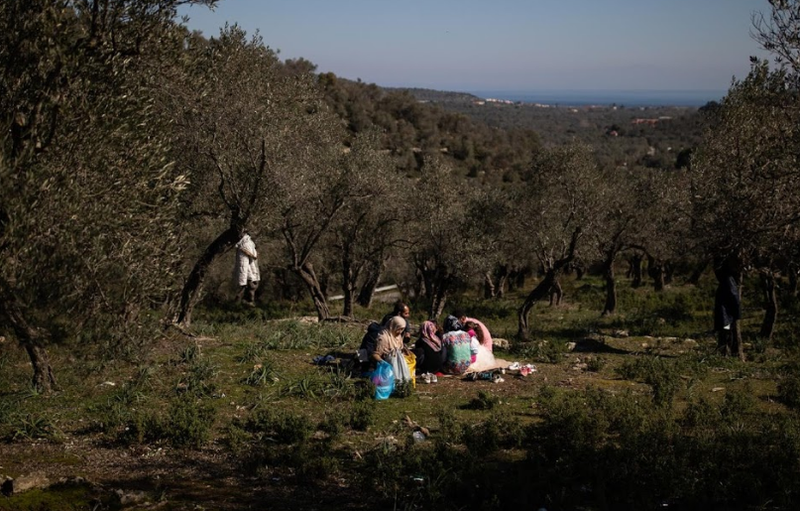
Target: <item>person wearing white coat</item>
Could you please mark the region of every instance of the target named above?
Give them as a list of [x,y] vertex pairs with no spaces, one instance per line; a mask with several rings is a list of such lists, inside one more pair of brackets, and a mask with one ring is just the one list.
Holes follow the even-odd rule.
[[245,233],[236,245],[236,261],[234,269],[234,279],[239,287],[239,291],[237,295],[238,300],[251,305],[255,305],[255,292],[258,287],[260,279],[260,274],[257,260],[258,256],[255,244],[249,234]]

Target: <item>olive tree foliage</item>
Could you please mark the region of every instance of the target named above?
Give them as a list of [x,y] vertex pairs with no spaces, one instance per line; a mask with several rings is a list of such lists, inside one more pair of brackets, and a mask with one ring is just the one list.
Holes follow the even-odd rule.
[[512,190],[507,187],[486,186],[476,191],[471,197],[472,207],[476,213],[474,221],[466,234],[473,242],[481,245],[484,249],[484,257],[488,260],[482,276],[485,298],[502,298],[505,294],[507,281],[514,271],[519,271],[534,264],[524,244],[520,242],[519,233],[514,231],[514,218],[515,204]]
[[430,319],[438,318],[444,310],[448,297],[457,285],[476,275],[481,275],[490,265],[489,252],[481,243],[480,236],[474,235],[472,229],[481,219],[480,202],[474,190],[454,174],[451,168],[438,158],[431,158],[426,162],[423,175],[413,187],[415,191],[408,203],[413,214],[407,225],[413,244],[410,251],[417,272],[423,282],[424,294],[430,301],[428,315]]
[[635,209],[639,211],[636,228],[630,233],[630,247],[644,254],[647,259],[647,271],[653,282],[654,291],[661,292],[671,280],[675,261],[683,258],[694,248],[694,239],[691,235],[691,218],[690,203],[691,183],[686,170],[640,169],[633,183],[633,192],[635,199]]
[[[768,281],[774,280],[775,274],[795,254],[798,241],[795,225],[800,218],[800,96],[794,84],[795,78],[786,68],[771,70],[766,62],[755,60],[747,77],[734,83],[716,112],[692,166],[694,197],[693,204],[695,228],[705,250],[717,260],[717,265],[732,269],[740,287],[746,267],[756,268]],[[728,345],[719,347],[725,351],[742,356],[740,337],[736,334]],[[768,307],[772,322],[777,311]],[[733,332],[739,334],[736,323]]]
[[753,27],[752,36],[766,50],[772,53],[778,66],[792,70],[795,75],[800,71],[800,0],[767,0],[771,7],[767,17],[761,12],[753,14],[752,23]]
[[602,202],[601,174],[589,148],[577,144],[542,150],[535,158],[529,178],[519,190],[516,202],[519,206],[515,216],[515,222],[520,241],[535,255],[544,272],[544,277],[527,296],[518,310],[518,337],[524,340],[529,339],[529,329],[528,316],[535,303],[550,295],[552,289],[558,286],[558,279],[568,265],[576,256],[589,250],[590,235],[597,226],[599,206]]
[[601,176],[597,183],[597,192],[602,198],[598,204],[596,229],[589,233],[588,240],[591,246],[586,256],[601,261],[606,288],[606,298],[602,314],[606,315],[615,314],[617,301],[615,263],[620,253],[629,248],[640,224],[647,221],[642,215],[642,205],[646,199],[637,193],[636,186],[640,171],[624,167],[600,170]]
[[176,6],[184,2],[159,0],[77,1],[9,0],[0,3],[0,203],[0,316],[3,328],[13,334],[31,357],[34,387],[47,392],[57,384],[45,346],[81,332],[84,342],[130,342],[141,338],[145,314],[166,296],[177,251],[175,242],[177,197],[188,181],[170,161],[169,119],[153,105],[161,84],[158,61],[165,55],[175,58],[182,29],[173,22]]
[[348,168],[349,191],[354,196],[332,225],[332,242],[341,276],[341,286],[344,298],[342,316],[352,317],[354,303],[358,297],[363,299],[362,305],[368,306],[388,259],[408,245],[403,223],[409,191],[408,183],[397,172],[394,158],[381,149],[381,137],[376,132],[364,132],[356,138],[342,158],[342,164]]
[[198,299],[208,270],[214,260],[232,248],[247,231],[266,233],[281,226],[285,219],[276,214],[284,197],[300,197],[317,185],[309,174],[329,166],[331,147],[338,144],[336,121],[326,113],[310,72],[286,72],[274,51],[266,47],[259,36],[250,37],[236,25],[225,27],[218,36],[207,41],[198,37],[187,39],[189,60],[172,94],[165,100],[179,116],[175,127],[180,139],[175,155],[180,167],[192,176],[192,183],[185,200],[184,216],[187,234],[196,231],[194,227],[210,223],[217,226],[217,236],[206,242],[190,271],[183,288],[177,322],[185,326],[190,324],[194,306]]

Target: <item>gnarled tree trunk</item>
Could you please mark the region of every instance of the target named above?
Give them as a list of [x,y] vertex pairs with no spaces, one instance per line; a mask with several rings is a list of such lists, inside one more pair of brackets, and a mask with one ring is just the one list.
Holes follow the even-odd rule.
[[487,271],[484,275],[484,299],[490,299],[496,297],[496,290],[494,282],[491,273]]
[[181,325],[187,327],[191,325],[192,312],[199,298],[209,268],[216,258],[230,249],[245,235],[243,225],[233,221],[231,226],[221,234],[208,246],[195,264],[182,290],[180,308],[176,322]]
[[505,294],[506,285],[509,273],[507,265],[502,265],[498,268],[497,275],[497,280],[495,286],[496,291],[495,298],[503,298]]
[[615,313],[617,301],[616,287],[614,267],[614,263],[615,253],[608,252],[604,261],[603,264],[604,277],[606,285],[606,299],[602,313],[602,315],[610,315]]
[[764,289],[765,307],[766,311],[761,328],[760,335],[763,339],[771,340],[774,331],[777,318],[778,308],[775,274],[772,271],[766,270],[760,273]]
[[362,285],[358,295],[357,302],[364,307],[370,307],[372,302],[375,290],[376,289],[382,275],[386,263],[383,263],[367,268],[366,277]]
[[653,280],[654,292],[661,292],[665,289],[666,277],[666,272],[665,263],[648,254],[648,274]]
[[550,295],[550,300],[549,304],[551,307],[560,305],[563,297],[563,289],[557,277],[553,282],[553,283],[549,291]]
[[643,280],[643,273],[642,269],[643,255],[638,253],[634,253],[636,254],[631,255],[629,259],[630,268],[629,271],[629,277],[632,279],[631,286],[635,288],[641,287]]
[[29,324],[23,313],[16,297],[5,282],[0,282],[0,317],[8,321],[19,343],[26,351],[31,361],[33,371],[32,384],[35,389],[42,393],[48,393],[57,388],[57,384],[47,351],[44,346],[46,335],[44,331]]
[[552,287],[556,279],[556,274],[554,270],[548,270],[543,279],[529,294],[521,306],[518,310],[518,330],[517,337],[526,341],[530,339],[528,317],[530,311],[538,301],[542,300],[549,296]]
[[316,274],[312,264],[306,261],[302,266],[289,268],[303,280],[311,296],[318,315],[318,321],[324,321],[330,317],[330,311],[328,306],[326,297],[321,284]]

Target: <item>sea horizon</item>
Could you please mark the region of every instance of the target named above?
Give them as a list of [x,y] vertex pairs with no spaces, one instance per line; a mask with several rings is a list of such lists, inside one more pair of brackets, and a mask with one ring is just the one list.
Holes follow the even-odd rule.
[[726,90],[591,90],[542,89],[525,91],[517,90],[475,90],[467,92],[484,99],[495,99],[515,102],[564,106],[588,106],[592,105],[603,106],[611,105],[637,107],[656,106],[700,107],[711,101],[719,101],[727,94]]

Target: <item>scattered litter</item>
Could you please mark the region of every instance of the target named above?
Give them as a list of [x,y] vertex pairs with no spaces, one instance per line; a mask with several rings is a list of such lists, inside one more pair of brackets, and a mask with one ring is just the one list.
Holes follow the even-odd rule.
[[717,392],[725,390],[725,388],[723,387],[715,387],[710,390],[713,392]]
[[426,435],[421,431],[417,430],[412,433],[412,436],[415,442],[418,443],[424,442],[426,439]]
[[110,381],[106,381],[101,383],[100,386],[113,386],[117,385],[115,383]]
[[502,383],[505,381],[501,376],[497,375],[496,375],[492,381],[494,382],[492,383]]
[[509,365],[507,369],[510,370],[515,371],[520,369],[520,365],[519,362],[514,362],[510,365]]
[[526,365],[520,367],[519,372],[520,376],[526,376],[537,371],[536,367],[534,365],[530,364],[524,364]]
[[495,377],[495,371],[484,371],[482,372],[474,372],[467,374],[465,379],[469,381],[474,381],[481,380],[492,381]]
[[336,359],[337,358],[332,355],[326,355],[324,356],[320,355],[320,356],[313,357],[312,362],[317,365],[323,365],[327,364],[336,360]]

